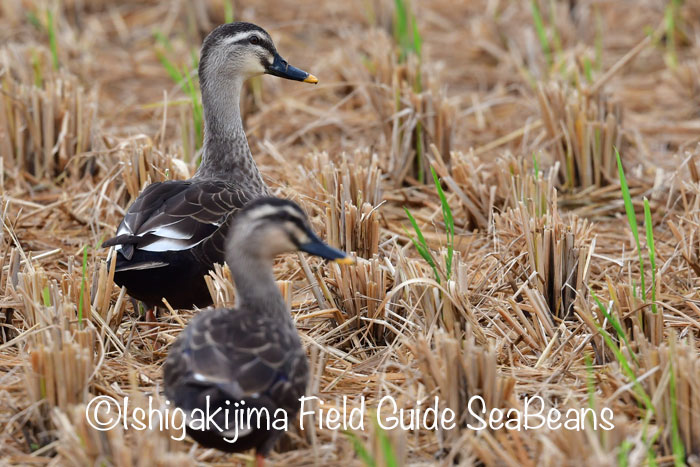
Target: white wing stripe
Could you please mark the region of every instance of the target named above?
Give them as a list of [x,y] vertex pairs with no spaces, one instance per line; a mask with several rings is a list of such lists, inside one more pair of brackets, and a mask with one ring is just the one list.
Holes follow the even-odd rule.
[[171,225],[158,227],[145,233],[150,233],[160,237],[183,240],[192,238],[193,233],[179,230]]
[[137,247],[140,250],[156,252],[171,251],[178,251],[190,249],[203,242],[206,238],[203,239],[195,243],[187,242],[180,239],[163,238],[156,241],[145,246]]

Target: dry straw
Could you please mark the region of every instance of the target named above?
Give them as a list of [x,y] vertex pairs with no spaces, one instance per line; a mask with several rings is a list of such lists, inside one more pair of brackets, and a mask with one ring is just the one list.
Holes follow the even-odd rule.
[[555,83],[548,86],[540,86],[537,94],[544,124],[549,138],[553,141],[552,148],[554,158],[560,165],[559,181],[565,189],[600,187],[614,181],[616,172],[613,147],[621,148],[622,138],[621,128],[622,122],[622,108],[619,102],[614,102],[603,92],[591,97],[574,88]]
[[554,324],[546,315],[551,314],[558,318],[572,317],[574,304],[577,299],[586,300],[588,286],[587,280],[592,250],[591,227],[587,221],[574,215],[568,216],[563,220],[560,216],[554,182],[556,166],[545,175],[540,172],[535,174],[522,170],[512,172],[510,201],[515,207],[494,216],[494,234],[502,249],[511,256],[502,258],[503,263],[510,263],[513,257],[516,262],[510,266],[510,274],[514,275],[513,282],[523,282],[522,286],[514,293],[513,299],[525,296],[536,315],[545,321],[541,323],[550,335]]
[[0,141],[0,150],[6,169],[23,171],[35,180],[52,179],[61,176],[77,180],[87,169],[91,169],[90,158],[85,156],[97,144],[95,131],[97,107],[97,95],[93,92],[87,92],[76,77],[62,70],[56,71],[51,69],[48,49],[40,47],[8,47],[0,51],[0,123],[0,130],[5,136]]
[[[286,256],[275,263],[275,273],[311,360],[310,394],[321,397],[317,407],[367,404],[365,430],[291,429],[269,460],[274,465],[370,463],[377,465],[555,465],[579,462],[599,465],[698,464],[700,298],[697,292],[700,276],[698,142],[698,1],[670,2],[671,7],[617,2],[340,2],[296,2],[277,0],[232,13],[268,28],[285,59],[320,76],[316,87],[264,77],[243,102],[248,139],[262,174],[276,193],[300,201],[322,238],[358,258],[354,268]],[[0,2],[0,371],[0,449],[9,464],[203,465],[252,462],[249,453],[232,456],[171,439],[166,431],[91,430],[82,414],[92,396],[130,397],[137,406],[160,392],[161,366],[172,343],[198,310],[164,310],[156,324],[143,321],[126,294],[112,284],[114,264],[99,244],[113,234],[128,205],[147,183],[190,177],[196,167],[195,127],[191,104],[164,70],[158,52],[189,70],[206,31],[229,15],[223,2],[142,2],[9,0]],[[614,410],[615,429],[570,431],[444,430],[383,431],[371,422],[377,402],[388,394],[405,410],[437,394],[441,404],[462,414],[469,395],[482,395],[490,408],[521,408],[526,395],[541,395],[547,408]],[[228,268],[215,266],[207,280],[216,306],[232,306],[236,299]],[[630,193],[628,212],[622,199],[613,146],[620,150]],[[435,269],[417,252],[406,210],[413,215]],[[398,37],[398,5],[405,7],[405,30],[411,39],[415,17],[420,48]],[[454,242],[446,234],[445,203],[454,221]],[[444,193],[444,202],[431,178],[433,168]],[[629,226],[630,216],[639,224],[637,239]],[[154,30],[169,41],[155,46]],[[649,198],[650,214],[644,221],[644,197]],[[643,266],[646,290],[640,292]]]
[[308,157],[307,176],[313,184],[309,193],[314,193],[312,199],[316,202],[322,202],[325,207],[320,209],[325,221],[325,228],[328,243],[347,252],[354,252],[365,258],[370,258],[378,253],[380,236],[380,213],[379,209],[382,199],[382,174],[376,154],[369,154],[365,152],[359,152],[351,156],[343,153],[338,162],[332,161],[326,153]]

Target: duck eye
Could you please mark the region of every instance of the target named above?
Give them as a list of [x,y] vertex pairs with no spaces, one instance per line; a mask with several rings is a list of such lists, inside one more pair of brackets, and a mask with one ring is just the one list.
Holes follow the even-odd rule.
[[260,43],[260,39],[257,35],[253,35],[249,38],[249,42],[254,45],[258,45]]

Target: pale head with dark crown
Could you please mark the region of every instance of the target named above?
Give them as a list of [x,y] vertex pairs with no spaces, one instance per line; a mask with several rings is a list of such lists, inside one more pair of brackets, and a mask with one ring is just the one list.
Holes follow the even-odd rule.
[[205,38],[201,51],[199,70],[199,77],[202,88],[205,89],[211,80],[233,80],[238,79],[245,80],[263,74],[268,74],[292,80],[314,83],[318,82],[316,77],[302,70],[290,65],[278,53],[270,35],[263,29],[255,24],[244,22],[234,22],[221,25],[216,28]]
[[313,231],[306,215],[298,205],[292,201],[270,197],[255,199],[239,212],[234,220],[229,238],[228,250],[233,255],[240,256],[242,249],[248,255],[270,261],[279,254],[297,251],[301,251],[343,264],[351,264],[355,262],[347,254],[324,243]]

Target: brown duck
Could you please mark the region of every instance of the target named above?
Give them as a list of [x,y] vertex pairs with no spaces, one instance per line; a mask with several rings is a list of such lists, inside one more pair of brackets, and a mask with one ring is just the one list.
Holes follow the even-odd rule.
[[[272,266],[275,255],[299,250],[344,264],[354,262],[344,253],[326,245],[314,234],[303,211],[294,202],[272,198],[262,198],[252,202],[235,216],[227,246],[227,262],[231,270],[236,290],[236,308],[205,310],[195,316],[173,345],[164,364],[164,392],[169,401],[184,412],[190,422],[195,410],[214,412],[218,407],[230,409],[227,414],[223,409],[214,418],[215,425],[188,425],[187,431],[199,444],[228,452],[237,452],[256,448],[259,465],[283,432],[273,427],[273,422],[281,417],[279,410],[283,410],[289,427],[294,421],[308,382],[307,360],[289,310],[274,280]],[[248,409],[256,409],[249,418]],[[235,408],[243,410],[238,416]]]

